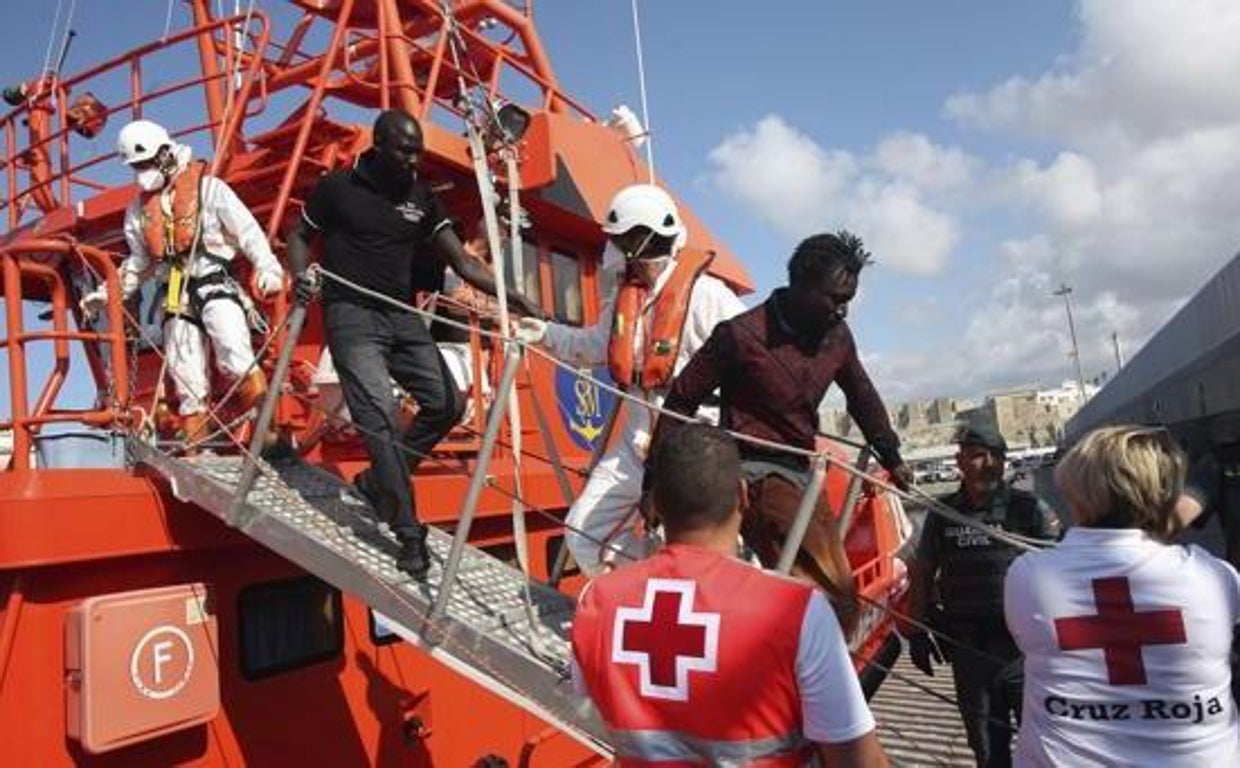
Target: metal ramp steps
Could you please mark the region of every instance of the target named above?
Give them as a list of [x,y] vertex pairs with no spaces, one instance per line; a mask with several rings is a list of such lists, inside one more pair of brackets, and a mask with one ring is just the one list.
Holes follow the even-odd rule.
[[[606,732],[590,704],[573,692],[569,671],[569,627],[574,607],[571,598],[542,584],[528,581],[532,610],[528,610],[523,595],[528,580],[518,570],[473,547],[467,547],[447,606],[441,616],[431,619],[451,541],[449,534],[430,526],[431,571],[425,582],[415,581],[394,567],[398,544],[385,527],[376,526],[359,502],[342,493],[348,486],[336,476],[296,459],[269,464],[265,462],[234,528],[334,586],[354,594],[382,615],[401,637],[430,653],[432,657],[487,689],[551,723],[599,753],[610,755]],[[172,457],[136,439],[129,444],[132,457],[167,479],[176,498],[196,504],[231,525],[228,515],[244,460],[237,456]]]

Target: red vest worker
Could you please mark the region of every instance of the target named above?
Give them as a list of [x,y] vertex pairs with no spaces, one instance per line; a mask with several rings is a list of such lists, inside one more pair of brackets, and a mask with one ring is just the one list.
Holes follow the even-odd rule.
[[709,426],[694,424],[669,428],[655,451],[654,502],[665,524],[669,545],[648,560],[624,566],[593,581],[581,595],[572,633],[575,683],[592,699],[609,728],[620,766],[670,766],[716,764],[762,766],[802,766],[819,754],[826,766],[887,766],[875,733],[875,722],[865,702],[837,621],[821,593],[805,582],[763,572],[733,557],[740,524],[739,500],[743,491],[736,444],[724,432]]

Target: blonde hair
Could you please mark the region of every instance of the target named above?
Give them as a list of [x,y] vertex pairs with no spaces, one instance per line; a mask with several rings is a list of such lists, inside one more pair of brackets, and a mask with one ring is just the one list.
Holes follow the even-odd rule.
[[1060,461],[1054,473],[1055,483],[1073,510],[1079,524],[1088,527],[1139,528],[1164,541],[1177,531],[1180,524],[1174,512],[1175,504],[1183,492],[1187,463],[1186,455],[1165,429],[1129,426],[1099,428],[1087,434]]

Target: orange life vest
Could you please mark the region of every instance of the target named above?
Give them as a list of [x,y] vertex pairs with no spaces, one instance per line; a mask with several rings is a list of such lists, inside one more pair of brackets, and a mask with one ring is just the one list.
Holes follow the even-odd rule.
[[584,687],[610,730],[619,766],[623,768],[729,764],[768,768],[800,768],[808,763],[796,667],[801,631],[813,586],[774,575],[705,549],[674,543],[646,560],[626,566],[593,581],[581,594],[572,627],[572,647]]
[[642,283],[628,278],[621,284],[615,301],[612,328],[608,350],[609,369],[613,380],[623,387],[635,385],[648,390],[665,386],[672,378],[693,288],[697,280],[714,258],[714,252],[680,250],[672,265],[673,271],[654,302],[651,321],[645,337],[640,371],[636,369],[634,343],[637,323],[641,322],[644,308],[650,289]]
[[151,258],[157,261],[171,257],[181,257],[187,255],[193,245],[200,216],[200,205],[206,162],[199,160],[190,163],[172,182],[171,217],[165,212],[161,200],[162,190],[142,194],[142,225],[147,252]]

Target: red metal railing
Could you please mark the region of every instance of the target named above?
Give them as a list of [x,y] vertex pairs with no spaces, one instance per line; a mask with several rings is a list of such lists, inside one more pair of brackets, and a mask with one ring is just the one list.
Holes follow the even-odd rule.
[[[248,67],[234,72],[230,66],[221,71],[214,61],[214,35],[246,20],[244,15],[210,21],[133,50],[64,80],[48,74],[31,82],[36,95],[0,119],[5,134],[7,194],[0,204],[8,212],[8,229],[18,228],[30,202],[35,201],[46,214],[56,207],[71,207],[74,187],[84,187],[94,193],[115,186],[85,177],[81,174],[116,156],[114,152],[98,154],[76,163],[71,160],[70,143],[75,127],[70,119],[71,95],[75,89],[88,94],[90,87],[101,87],[106,76],[128,68],[128,97],[112,106],[105,105],[101,115],[104,119],[126,111],[131,119],[139,119],[147,105],[198,87],[203,89],[207,105],[207,121],[174,131],[178,138],[210,130],[216,146],[216,167],[223,167],[244,119],[252,116],[245,113],[270,34],[267,17],[256,11],[250,20],[259,30],[247,33],[258,55],[250,58]],[[202,73],[143,92],[143,59],[178,45],[196,43],[204,59],[211,58]],[[219,94],[236,73],[244,74],[238,88],[224,97]],[[20,168],[26,168],[30,183],[23,186],[17,179]],[[19,127],[25,121],[31,127],[23,132]],[[241,106],[226,110],[227,103]]]
[[[106,308],[106,331],[70,330],[70,311],[76,312],[66,278],[67,268],[75,261],[102,278],[110,296],[119,296],[120,287],[117,270],[109,253],[68,239],[42,239],[27,241],[0,249],[0,269],[2,273],[6,323],[5,335],[0,338],[0,348],[7,350],[10,397],[10,420],[0,422],[0,428],[13,431],[13,451],[9,469],[22,472],[30,469],[29,455],[33,437],[45,423],[72,422],[105,427],[123,420],[127,414],[130,388],[122,310],[119,301],[109,302]],[[106,371],[97,356],[92,359],[92,372],[99,387],[110,396],[94,408],[65,410],[54,409],[55,400],[70,372],[71,342],[79,342],[96,352],[107,347]],[[27,351],[31,343],[52,341],[55,361],[33,408],[29,402]],[[22,308],[27,298],[51,301],[51,330],[26,331]],[[27,287],[41,285],[46,289],[27,296]]]

